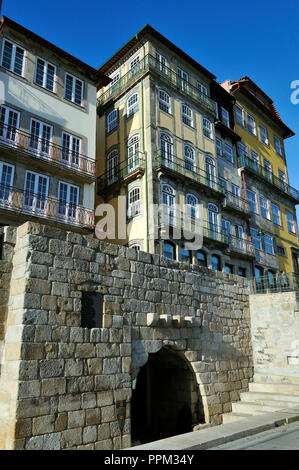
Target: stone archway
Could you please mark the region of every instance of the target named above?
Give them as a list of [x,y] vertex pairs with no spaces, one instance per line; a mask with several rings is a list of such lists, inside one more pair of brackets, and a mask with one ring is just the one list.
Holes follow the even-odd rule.
[[195,375],[183,353],[166,346],[155,353],[150,353],[146,364],[140,369],[136,381],[136,386],[133,390],[131,402],[131,430],[132,444],[144,443],[192,431],[193,425],[204,422],[203,410]]

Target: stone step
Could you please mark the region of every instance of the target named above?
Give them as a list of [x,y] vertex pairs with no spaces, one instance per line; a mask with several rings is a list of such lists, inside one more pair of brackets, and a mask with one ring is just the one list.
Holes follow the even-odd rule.
[[249,384],[249,391],[252,392],[263,392],[279,394],[284,394],[288,395],[299,396],[299,384],[293,384],[287,383],[289,384],[281,383],[262,383],[252,382],[250,383]]
[[299,386],[299,379],[298,374],[293,376],[291,375],[287,375],[261,374],[255,373],[253,379],[254,383],[268,383],[287,384],[291,385],[296,384]]
[[223,420],[223,424],[241,420],[241,419],[245,419],[253,415],[249,414],[246,413],[242,413],[230,412],[232,413],[227,413],[222,415]]
[[269,401],[266,403],[244,402],[236,402],[232,403],[232,411],[239,413],[246,413],[254,415],[261,412],[266,414],[267,413],[278,411],[281,409],[294,407],[294,404],[289,402],[271,401],[273,402]]
[[299,406],[299,395],[293,395],[280,393],[266,392],[268,391],[255,392],[251,390],[252,391],[246,392],[241,392],[240,397],[241,401],[250,402],[266,402],[271,401],[290,402],[292,406]]

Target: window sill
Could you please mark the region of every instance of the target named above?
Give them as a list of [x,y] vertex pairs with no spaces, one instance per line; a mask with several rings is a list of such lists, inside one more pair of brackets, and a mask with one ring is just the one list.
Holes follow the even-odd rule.
[[69,104],[70,104],[77,108],[78,109],[82,109],[80,110],[85,111],[85,107],[84,105],[80,105],[76,103],[71,100],[67,99],[68,98],[63,97],[63,100]]
[[42,90],[50,93],[51,94],[57,95],[57,92],[53,90],[49,90],[49,89],[41,85],[40,85],[34,81],[33,84],[40,89],[42,89]]

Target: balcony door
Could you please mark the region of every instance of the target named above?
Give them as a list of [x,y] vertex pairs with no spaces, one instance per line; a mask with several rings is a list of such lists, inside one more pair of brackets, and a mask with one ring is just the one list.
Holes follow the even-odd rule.
[[113,150],[108,154],[107,159],[107,184],[110,185],[117,181],[118,180],[119,160],[118,152],[117,150]]
[[139,136],[133,136],[128,142],[128,164],[127,166],[128,170],[128,174],[134,171],[139,165]]
[[43,216],[46,215],[49,179],[48,177],[31,171],[26,171],[24,192],[23,209],[28,212]]
[[4,162],[0,162],[0,205],[5,206],[6,206],[10,204],[12,195],[12,191],[11,187],[13,183],[14,171],[14,166],[6,163]]
[[30,135],[29,144],[29,150],[34,153],[40,156],[47,158],[51,158],[52,144],[51,146],[53,128],[49,125],[35,119],[31,119]]
[[160,144],[161,154],[162,164],[167,167],[173,169],[174,166],[173,161],[173,143],[172,139],[169,135],[165,133],[161,133],[160,136]]
[[62,143],[61,162],[65,165],[73,167],[78,168],[80,163],[80,156],[82,143],[81,139],[77,137],[67,133],[63,132],[62,135]]
[[15,144],[17,140],[17,131],[19,124],[19,113],[5,106],[0,106],[0,142],[3,141],[9,144]]
[[58,197],[58,217],[63,219],[69,223],[76,223],[78,219],[79,187],[61,181],[59,182]]
[[215,188],[216,186],[216,169],[215,164],[213,159],[209,157],[206,157],[205,162],[205,169],[206,173],[207,185],[212,188]]
[[171,186],[166,184],[162,184],[162,193],[163,215],[163,222],[170,225],[173,225],[174,220],[175,204],[175,194],[174,190]]
[[210,203],[209,205],[208,203],[208,218],[209,238],[216,239],[217,239],[218,229],[218,207],[215,205]]

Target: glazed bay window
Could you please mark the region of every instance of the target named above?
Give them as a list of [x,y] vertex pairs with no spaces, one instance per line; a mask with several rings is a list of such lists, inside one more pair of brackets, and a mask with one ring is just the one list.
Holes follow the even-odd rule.
[[282,146],[281,141],[278,137],[274,135],[274,145],[276,153],[280,156],[284,155],[282,153]]
[[262,249],[261,241],[261,237],[262,236],[258,235],[258,230],[252,228],[250,229],[252,240],[252,242],[255,248],[256,249],[261,251]]
[[260,134],[260,139],[264,144],[268,145],[269,143],[267,128],[263,125],[260,122],[259,126]]
[[221,107],[221,114],[222,118],[221,119],[223,124],[224,124],[228,127],[230,127],[230,124],[229,113],[225,108]]
[[265,234],[267,235],[264,235],[264,243],[265,251],[266,253],[274,255],[274,250],[273,237],[269,235]]
[[193,114],[191,108],[185,104],[182,104],[181,106],[181,110],[182,122],[187,125],[191,127],[192,127],[193,123]]
[[78,214],[79,192],[79,187],[73,185],[65,182],[59,181],[58,196],[58,212],[57,214],[58,218],[62,219],[67,222],[76,223]]
[[270,220],[269,203],[269,201],[265,198],[262,196],[260,196],[260,214],[265,218],[269,220]]
[[17,45],[6,39],[3,39],[2,52],[2,56],[1,65],[5,68],[21,76],[24,76],[25,70],[25,58],[26,54],[24,49]]
[[115,109],[108,114],[107,119],[107,131],[108,133],[117,128],[118,124],[118,111],[119,110]]
[[171,104],[170,95],[166,92],[164,90],[160,89],[158,92],[158,94],[159,108],[163,111],[169,114],[171,113]]
[[49,180],[49,177],[30,171],[26,171],[25,178],[24,194],[23,205],[23,210],[40,215],[46,215]]
[[65,77],[65,82],[64,95],[65,99],[66,99],[78,105],[82,106],[83,104],[83,98],[84,82],[81,80],[66,72]]
[[0,108],[0,142],[4,141],[10,144],[15,144],[17,137],[17,131],[19,124],[19,112],[16,111],[3,105]]
[[280,209],[278,205],[271,202],[271,207],[272,213],[273,223],[279,226],[281,226],[281,218]]
[[138,93],[135,93],[129,97],[127,101],[127,117],[129,117],[136,113],[138,110]]
[[140,214],[141,212],[141,198],[140,189],[141,188],[137,187],[132,189],[128,192],[128,218],[132,218]]
[[245,127],[245,115],[244,110],[241,106],[237,105],[235,105],[235,117],[236,123],[242,126],[243,127]]
[[210,120],[204,117],[203,118],[203,134],[207,137],[211,139],[213,138],[212,124]]
[[73,135],[63,132],[62,135],[62,143],[61,162],[65,165],[73,167],[79,167],[80,161],[80,155],[82,146],[82,142],[81,138],[79,138]]
[[54,92],[56,75],[56,67],[48,62],[38,57],[37,56],[36,62],[35,79],[35,83],[40,86],[47,89],[48,90]]
[[53,128],[47,124],[32,118],[31,121],[30,131],[29,146],[29,150],[32,152],[47,158],[50,158],[52,149],[51,142],[52,138]]
[[254,117],[248,113],[247,114],[247,125],[248,131],[252,134],[256,136],[257,134],[256,121]]
[[293,234],[296,234],[296,230],[295,223],[294,215],[291,213],[287,211],[286,210],[286,215],[287,221],[288,231]]
[[256,194],[252,191],[248,189],[246,191],[247,195],[247,199],[249,203],[250,209],[250,211],[254,213],[258,213],[257,210]]

